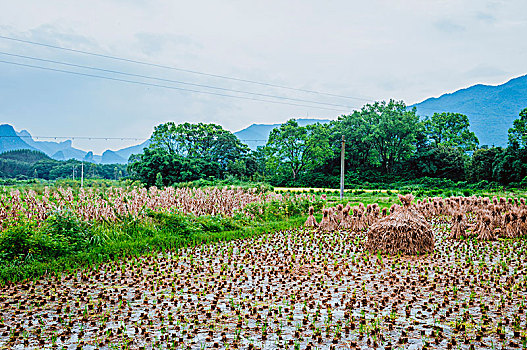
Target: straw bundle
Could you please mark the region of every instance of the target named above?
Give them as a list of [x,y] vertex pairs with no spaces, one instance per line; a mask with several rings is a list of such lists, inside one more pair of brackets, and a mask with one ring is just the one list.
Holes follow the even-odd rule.
[[338,218],[338,216],[336,212],[336,209],[332,207],[328,208],[328,212],[329,211],[328,215],[332,225],[333,229],[336,229],[339,223]]
[[343,217],[343,206],[342,204],[338,204],[336,208],[336,212],[335,215],[337,223],[340,223],[342,221]]
[[333,222],[330,217],[330,211],[327,209],[323,209],[323,216],[319,225],[319,229],[325,231],[332,231],[336,228]]
[[476,234],[478,234],[477,239],[480,240],[495,240],[496,238],[492,231],[490,227],[491,221],[491,220],[490,216],[486,215],[484,216],[483,216],[479,224]]
[[367,235],[366,249],[375,252],[387,253],[393,255],[400,253],[411,255],[422,253],[433,252],[434,246],[434,237],[431,226],[422,215],[412,205],[413,196],[409,194],[405,196],[399,195],[399,198],[403,205],[386,217],[379,220],[369,228]]
[[340,223],[338,228],[344,230],[348,230],[352,228],[352,220],[350,216],[349,217],[349,213],[351,209],[349,205],[346,205],[346,207],[344,207],[342,212],[343,214],[342,220]]
[[364,212],[361,207],[358,208],[353,210],[354,214],[353,220],[352,223],[352,230],[358,232],[364,230],[368,227],[367,223],[366,218],[364,215]]
[[518,230],[517,232],[519,237],[522,237],[526,235],[527,233],[527,212],[526,210],[522,210],[519,215],[518,222]]
[[318,224],[314,216],[314,208],[315,207],[311,206],[309,208],[309,215],[304,225],[306,227],[318,227]]
[[454,239],[459,239],[463,237],[467,237],[466,232],[466,224],[464,218],[464,216],[462,212],[457,212],[453,215],[452,222],[451,233],[449,237],[449,238]]

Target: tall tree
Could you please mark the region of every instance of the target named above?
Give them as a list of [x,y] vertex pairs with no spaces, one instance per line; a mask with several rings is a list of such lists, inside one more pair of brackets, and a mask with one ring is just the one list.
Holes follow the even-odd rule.
[[414,144],[418,133],[422,130],[422,125],[419,121],[415,108],[409,110],[403,101],[390,100],[389,102],[383,101],[372,104],[366,104],[356,116],[358,122],[357,127],[357,133],[362,135],[361,141],[371,146],[374,151],[383,171],[387,174],[391,172],[395,163],[409,158],[415,148]]
[[323,157],[328,148],[328,137],[327,128],[321,124],[308,125],[304,127],[299,126],[295,119],[291,119],[279,127],[272,130],[269,137],[266,147],[269,156],[268,161],[268,165],[276,169],[283,165],[288,168],[292,177],[293,181],[297,180],[300,173],[308,167],[318,163]]
[[228,131],[223,129],[220,125],[199,123],[195,124],[188,123],[176,124],[172,121],[156,126],[151,137],[151,141],[150,148],[160,148],[166,150],[169,154],[195,158],[198,157],[210,161],[218,162],[224,170],[230,162],[235,162],[246,156],[249,152],[248,146],[242,143],[235,135]]
[[514,147],[525,148],[527,145],[527,107],[519,113],[519,118],[513,121],[513,127],[508,130],[509,145]]
[[428,118],[424,121],[425,132],[427,136],[433,143],[437,147],[441,146],[458,148],[464,151],[475,150],[479,144],[479,141],[474,132],[469,131],[469,121],[467,116],[459,113],[442,112],[444,113],[434,113],[432,117]]

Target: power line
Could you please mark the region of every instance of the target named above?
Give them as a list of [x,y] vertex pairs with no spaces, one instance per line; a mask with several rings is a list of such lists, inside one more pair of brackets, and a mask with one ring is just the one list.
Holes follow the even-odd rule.
[[231,95],[219,93],[197,90],[183,88],[165,85],[137,81],[91,74],[59,69],[40,66],[26,64],[9,61],[0,60],[0,63],[32,68],[56,72],[58,72],[76,75],[102,79],[114,81],[123,82],[140,85],[163,88],[181,91],[204,94],[248,100],[255,101],[278,104],[312,108],[342,112],[342,109],[338,109],[319,106],[315,106],[302,104],[269,100],[249,97]]
[[130,141],[147,140],[144,138],[118,137],[102,137],[80,136],[44,136],[24,135],[0,135],[0,138],[20,138],[43,139],[76,139],[81,140],[79,139],[88,140],[125,140]]
[[[170,66],[120,57],[64,47],[27,40],[0,35],[0,39],[8,40],[28,44],[83,54],[120,61],[161,68],[224,79],[289,90],[315,94],[357,100],[368,102],[375,102],[375,99],[348,96],[323,92],[314,90],[294,88],[292,87],[227,76],[191,70]],[[265,102],[330,110],[342,112],[339,110],[320,107],[286,103],[282,103],[273,101],[246,98],[238,96],[224,95],[200,91],[188,90],[173,87],[161,86],[154,84],[142,83],[146,85],[175,89],[179,90],[200,93],[211,94],[221,96]],[[61,72],[101,78],[111,80],[120,81],[137,84],[142,84],[139,82],[129,81],[118,79],[91,75],[48,68],[48,70],[53,70]],[[457,113],[450,111],[441,111],[435,108],[416,106],[418,109],[441,113],[446,112]],[[171,82],[206,87],[213,89],[223,89],[223,88],[209,86],[197,84],[173,81]],[[270,95],[239,91],[241,93],[265,96],[272,96],[274,95]],[[474,115],[485,116],[488,114],[471,112],[467,114]],[[354,106],[334,105],[349,108],[358,108]],[[144,76],[144,78],[162,80],[164,79]],[[310,101],[309,103],[332,105],[324,103]],[[236,90],[225,89],[224,91],[239,92]],[[0,61],[1,63],[18,64],[5,61]],[[113,73],[124,74],[129,74],[121,72],[115,71]],[[36,68],[46,69],[46,68],[33,66]],[[286,97],[282,99],[291,99]],[[298,101],[304,101],[299,98]],[[280,97],[274,96],[275,99]],[[18,65],[24,66],[22,63]],[[82,67],[89,69],[89,67]],[[31,65],[25,65],[31,67]]]
[[[83,136],[47,136],[25,135],[0,135],[0,138],[20,138],[43,139],[52,139],[85,140],[114,140],[137,141],[144,141],[149,140],[144,138],[120,137],[105,137]],[[269,141],[264,139],[239,139],[241,141],[256,142]]]
[[224,88],[215,86],[192,83],[181,81],[138,74],[106,69],[90,66],[81,65],[65,62],[47,59],[4,52],[0,51],[0,54],[3,55],[51,63],[73,67],[86,69],[129,76],[142,78],[159,81],[169,82],[173,83],[206,88],[224,91],[247,94],[257,96],[274,98],[278,99],[287,100],[317,104],[338,107],[343,107],[349,109],[360,107],[338,104],[328,103],[302,99],[292,98],[281,96],[259,93],[251,92],[240,90]]
[[61,46],[48,44],[27,40],[0,35],[0,39],[2,39],[50,48],[89,55],[92,56],[115,60],[137,64],[178,71],[205,76],[241,82],[277,88],[314,94],[350,99],[365,101],[373,101],[370,99],[341,95],[313,90],[296,88],[287,86],[239,78],[216,74],[181,68],[159,64],[120,57],[81,50],[63,47]]

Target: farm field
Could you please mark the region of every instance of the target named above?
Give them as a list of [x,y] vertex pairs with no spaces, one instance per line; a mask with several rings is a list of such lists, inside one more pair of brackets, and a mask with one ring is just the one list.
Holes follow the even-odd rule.
[[362,253],[361,248],[365,235],[342,232],[337,234],[317,232],[301,229],[267,234],[256,238],[192,247],[175,254],[165,253],[105,264],[96,269],[2,288],[2,319],[0,342],[8,348],[55,346],[59,348],[158,348],[260,348],[270,349],[286,347],[305,348],[406,348],[410,346],[436,348],[490,348],[505,349],[525,347],[525,300],[527,293],[524,262],[526,258],[525,241],[455,242],[446,239],[445,225],[436,224],[437,241],[435,254],[414,258],[381,258]]
[[[339,230],[327,231],[302,228],[269,232],[251,237],[207,244],[195,244],[177,251],[169,250],[112,261],[73,273],[59,274],[21,283],[7,284],[0,289],[2,316],[0,327],[0,344],[5,348],[121,349],[184,348],[324,349],[376,348],[383,349],[412,348],[463,349],[478,348],[501,349],[526,348],[526,316],[527,278],[524,264],[527,252],[524,238],[503,239],[497,234],[489,240],[482,240],[469,230],[465,232],[467,238],[451,239],[451,216],[446,209],[456,205],[456,198],[440,204],[441,200],[418,204],[431,223],[435,239],[434,253],[415,256],[395,256],[371,254],[363,249],[367,240],[364,230]],[[466,221],[475,224],[486,214],[467,204]],[[490,201],[472,198],[473,205],[488,206]],[[494,201],[511,209],[514,204]]]

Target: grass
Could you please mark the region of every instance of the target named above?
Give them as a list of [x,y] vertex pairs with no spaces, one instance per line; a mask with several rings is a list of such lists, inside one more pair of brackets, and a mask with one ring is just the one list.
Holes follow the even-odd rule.
[[[70,272],[74,270],[95,267],[102,263],[127,257],[144,255],[169,250],[174,251],[189,246],[205,244],[217,241],[226,241],[257,236],[264,233],[279,230],[288,229],[302,225],[305,217],[300,215],[275,219],[277,221],[254,221],[248,224],[239,220],[229,220],[227,225],[214,223],[215,219],[210,217],[184,217],[164,214],[163,218],[156,220],[137,223],[127,221],[116,224],[96,226],[90,229],[90,237],[105,237],[103,242],[96,240],[79,251],[56,257],[48,255],[37,258],[27,259],[27,255],[22,259],[11,260],[3,259],[0,265],[0,284],[3,284],[38,278],[43,276]],[[169,219],[178,220],[179,228],[175,228]]]

